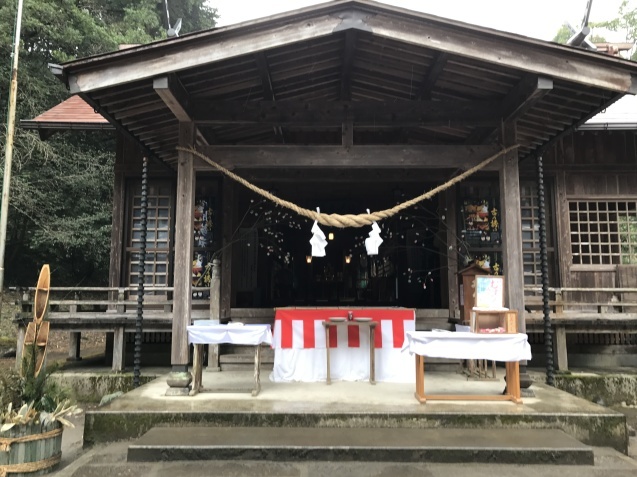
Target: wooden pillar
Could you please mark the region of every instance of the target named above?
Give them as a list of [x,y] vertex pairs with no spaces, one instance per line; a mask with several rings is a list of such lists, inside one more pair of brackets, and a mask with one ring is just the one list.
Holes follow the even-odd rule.
[[81,347],[81,332],[75,332],[71,331],[73,332],[69,332],[69,344],[67,361],[76,361],[81,360],[81,355],[80,351]]
[[555,327],[555,341],[554,346],[555,350],[554,354],[556,358],[556,369],[559,371],[567,371],[568,369],[567,347],[566,340],[566,330],[564,326],[559,325]]
[[[525,333],[526,329],[524,306],[524,285],[521,222],[521,213],[519,175],[518,153],[515,149],[501,157],[499,171],[502,242],[503,261],[504,265],[506,306],[510,309],[518,311],[518,332]],[[503,127],[503,141],[505,148],[517,143],[515,123],[506,123]],[[532,382],[526,368],[526,360],[520,363],[520,386],[525,389],[530,387]]]
[[448,302],[449,314],[450,318],[460,318],[458,280],[458,253],[456,249],[457,245],[457,229],[456,210],[457,206],[456,199],[456,187],[454,186],[445,191],[441,198],[443,205],[442,209],[444,218],[442,221],[446,227],[445,231],[446,235],[446,246],[444,251],[446,256],[447,274]]
[[[117,287],[121,286],[120,280],[121,276],[123,245],[125,242],[123,235],[125,215],[125,178],[122,169],[124,142],[123,138],[119,138],[117,145],[114,182],[113,187],[113,208],[110,255],[109,272],[109,287]],[[117,299],[116,292],[112,292],[109,298],[113,300]]]
[[24,343],[26,335],[26,326],[19,324],[18,327],[16,348],[15,371],[20,372],[22,364]]
[[[189,353],[189,348],[187,336],[187,326],[191,324],[193,235],[194,229],[193,213],[194,207],[195,181],[194,158],[190,153],[183,151],[178,151],[178,158],[175,227],[174,266],[173,285],[174,289],[173,298],[173,311],[171,357],[172,371],[167,381],[169,388],[166,395],[173,396],[184,396],[188,395],[191,376],[188,371]],[[179,146],[189,147],[194,145],[196,128],[192,122],[179,122]]]
[[[518,311],[518,330],[522,333],[526,332],[524,309],[524,286],[522,246],[520,196],[518,157],[517,149],[505,154],[501,160],[500,175],[500,206],[502,221],[502,245],[505,281],[506,306],[510,309]],[[504,128],[504,145],[507,147],[516,143],[516,129],[514,124],[506,124]]]
[[125,332],[123,326],[119,326],[115,328],[113,335],[112,371],[117,372],[123,372],[125,369],[125,357],[126,353],[125,348]]
[[231,315],[232,299],[232,243],[234,236],[234,224],[235,194],[235,182],[228,177],[224,177],[222,183],[222,247],[223,249],[221,262],[220,303],[220,319],[225,320],[229,319]]
[[571,287],[570,272],[570,265],[572,261],[571,239],[569,225],[570,224],[566,185],[567,180],[565,171],[561,171],[556,174],[554,202],[557,219],[555,221],[558,237],[556,241],[558,246],[557,255],[559,266],[559,275],[558,284],[552,286]]
[[[220,263],[219,259],[213,259],[212,266],[210,288],[210,319],[219,322],[220,320],[220,298],[221,294],[220,279]],[[207,369],[210,371],[220,371],[219,358],[219,345],[212,345],[208,345],[208,356]]]

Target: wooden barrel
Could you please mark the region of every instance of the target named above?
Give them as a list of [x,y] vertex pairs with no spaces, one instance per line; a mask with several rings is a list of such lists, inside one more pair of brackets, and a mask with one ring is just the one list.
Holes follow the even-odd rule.
[[34,424],[23,426],[18,425],[7,431],[0,434],[0,477],[29,477],[47,474],[55,470],[61,459],[62,433],[63,428],[60,423],[56,422],[45,427]]

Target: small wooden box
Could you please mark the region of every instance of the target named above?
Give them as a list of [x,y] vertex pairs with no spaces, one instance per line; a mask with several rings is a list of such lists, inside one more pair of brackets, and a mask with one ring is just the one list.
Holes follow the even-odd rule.
[[471,332],[480,333],[480,330],[501,328],[504,329],[504,333],[517,333],[518,329],[517,318],[517,311],[513,310],[482,310],[474,308],[471,313]]

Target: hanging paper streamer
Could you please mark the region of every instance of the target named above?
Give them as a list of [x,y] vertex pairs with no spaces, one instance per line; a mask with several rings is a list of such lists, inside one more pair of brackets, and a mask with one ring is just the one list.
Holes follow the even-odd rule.
[[[372,226],[372,230],[369,234],[369,237],[365,241],[365,245],[368,255],[377,255],[379,247],[383,240],[380,236],[380,232],[381,230],[377,223],[373,221]],[[369,209],[367,209],[368,215],[369,213]]]
[[[312,246],[312,257],[323,257],[326,255],[325,248],[327,244],[326,236],[325,235],[318,225],[316,220],[313,225],[311,230],[313,234],[312,238],[310,239],[310,243]],[[318,207],[316,211],[320,213],[320,209]]]

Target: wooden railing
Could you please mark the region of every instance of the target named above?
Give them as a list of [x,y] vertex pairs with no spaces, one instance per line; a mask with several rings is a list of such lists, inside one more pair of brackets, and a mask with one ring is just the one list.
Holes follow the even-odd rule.
[[[559,288],[549,287],[549,303],[551,314],[558,316],[563,314],[582,313],[589,314],[593,313],[602,314],[629,313],[637,313],[637,288]],[[537,312],[542,312],[542,289],[538,287],[525,287],[525,295],[524,299],[526,311]],[[588,299],[583,299],[585,295]]]
[[[637,329],[637,288],[568,288],[549,288],[550,296],[549,304],[554,348],[555,367],[559,372],[568,370],[567,334],[571,334],[575,341],[594,336],[596,345],[612,345],[633,346]],[[527,333],[542,336],[546,326],[542,311],[542,299],[541,295],[527,296],[531,293],[541,293],[541,289],[536,287],[525,287],[525,307],[527,311],[525,319]]]
[[[137,313],[137,287],[52,287],[50,290],[48,319],[55,322],[59,319],[91,319],[95,320],[106,319],[110,316],[120,316],[124,318],[134,317]],[[172,320],[172,287],[144,287],[143,315],[159,319],[163,318],[167,320]],[[192,287],[193,295],[199,294],[202,298],[193,298],[192,303],[193,319],[206,319],[210,317],[210,302],[209,297],[210,289],[206,287]],[[18,304],[20,308],[17,318],[23,320],[31,319],[32,307],[35,288],[18,289]]]
[[[123,370],[126,334],[134,331],[137,314],[137,287],[52,287],[50,291],[48,319],[54,329],[66,330],[70,332],[69,358],[79,357],[79,342],[81,332],[90,330],[114,333],[113,370]],[[555,335],[557,369],[567,369],[566,333],[598,333],[631,334],[637,330],[637,288],[558,288],[550,287],[550,309]],[[144,332],[170,332],[172,328],[173,310],[173,287],[145,287],[143,308]],[[544,329],[542,307],[541,287],[525,287],[526,328],[529,333],[542,334]],[[18,350],[20,350],[26,324],[33,319],[33,306],[34,288],[18,290],[20,310],[17,314],[16,321],[19,327]],[[193,287],[191,316],[193,320],[211,318],[210,287]],[[231,319],[248,323],[265,323],[274,321],[274,312],[272,308],[249,309],[233,308],[230,313]],[[442,329],[449,318],[449,310],[416,310],[416,317],[421,329],[425,323]]]

